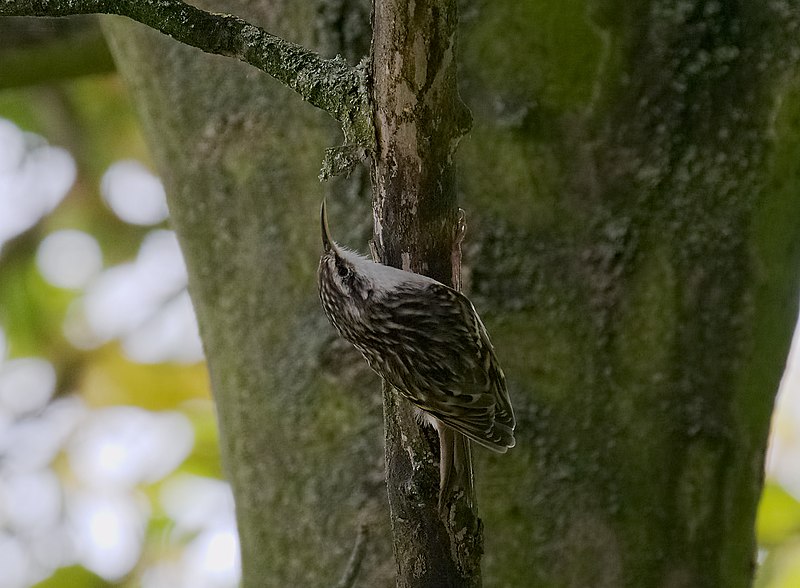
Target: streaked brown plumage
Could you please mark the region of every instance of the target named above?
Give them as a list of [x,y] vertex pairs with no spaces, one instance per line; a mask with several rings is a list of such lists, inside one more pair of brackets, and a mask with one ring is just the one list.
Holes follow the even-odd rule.
[[515,421],[504,378],[485,328],[472,304],[464,295],[431,278],[376,263],[335,243],[329,235],[324,201],[321,210],[323,251],[318,272],[319,293],[324,311],[337,331],[361,352],[372,369],[416,406],[440,434],[440,507],[459,486],[471,503],[473,496],[472,464],[469,443],[464,436],[494,451],[503,453],[515,445],[514,432]]

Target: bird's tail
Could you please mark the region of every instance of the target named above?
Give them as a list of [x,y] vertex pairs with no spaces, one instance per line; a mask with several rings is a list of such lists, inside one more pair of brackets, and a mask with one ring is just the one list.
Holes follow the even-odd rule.
[[474,506],[474,482],[471,449],[469,439],[462,434],[441,423],[437,423],[440,443],[440,479],[439,508],[442,512],[452,500],[458,490],[462,491],[465,499],[470,506]]

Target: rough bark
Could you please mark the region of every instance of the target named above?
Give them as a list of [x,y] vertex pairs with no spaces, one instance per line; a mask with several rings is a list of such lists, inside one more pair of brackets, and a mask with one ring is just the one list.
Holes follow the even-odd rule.
[[[470,114],[457,93],[456,66],[457,7],[455,0],[426,0],[409,3],[404,0],[375,0],[373,7],[373,39],[372,72],[377,147],[372,168],[374,188],[375,250],[382,263],[427,275],[452,285],[452,261],[457,220],[455,167],[453,157],[457,144],[469,128]],[[407,402],[398,398],[396,390],[384,385],[387,476],[398,587],[431,587],[480,586],[481,528],[477,514],[462,500],[441,518],[438,511],[438,466],[434,453],[438,451],[437,434],[420,429]]]
[[[798,3],[718,2],[468,2],[464,8],[462,94],[475,115],[474,130],[462,146],[461,185],[472,228],[466,251],[468,291],[485,318],[506,371],[518,419],[518,445],[502,459],[478,454],[479,488],[486,543],[485,586],[749,587],[755,560],[754,524],[770,415],[797,314],[797,280],[800,204],[797,198],[797,166],[788,154],[797,147],[797,47]],[[503,39],[496,38],[504,23],[510,26]]]

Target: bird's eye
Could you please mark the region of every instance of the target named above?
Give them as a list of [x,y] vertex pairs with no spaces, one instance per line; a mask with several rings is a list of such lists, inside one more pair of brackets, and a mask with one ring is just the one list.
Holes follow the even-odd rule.
[[350,271],[348,267],[344,265],[338,265],[337,267],[337,271],[340,278],[344,279],[348,277],[350,273]]

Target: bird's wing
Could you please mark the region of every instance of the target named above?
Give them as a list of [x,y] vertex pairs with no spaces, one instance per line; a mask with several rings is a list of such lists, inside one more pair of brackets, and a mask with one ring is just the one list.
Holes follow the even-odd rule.
[[382,336],[390,343],[382,350],[388,373],[379,373],[412,402],[449,426],[491,449],[503,452],[514,445],[514,418],[504,378],[485,328],[470,301],[460,293],[440,283],[434,282],[428,285],[424,296],[400,290],[388,294],[380,304],[381,317],[378,322],[390,331]]

